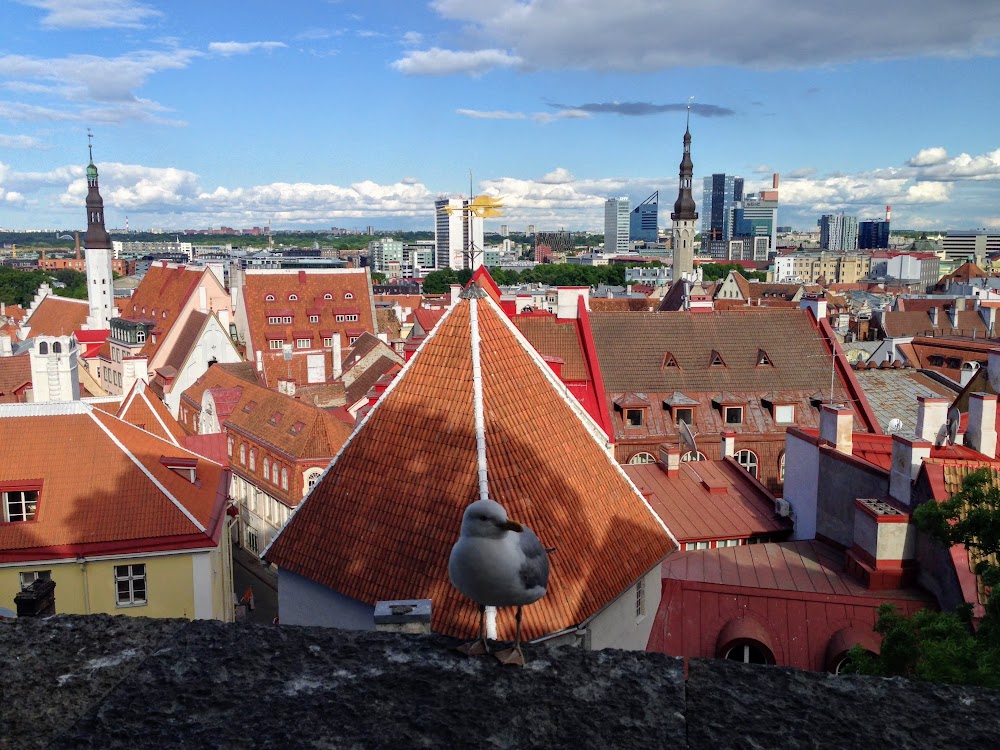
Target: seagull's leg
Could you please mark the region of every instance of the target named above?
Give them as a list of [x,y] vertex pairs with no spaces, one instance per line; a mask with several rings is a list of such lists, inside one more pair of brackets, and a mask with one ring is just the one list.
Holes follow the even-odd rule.
[[485,610],[485,605],[479,604],[479,639],[458,646],[456,650],[468,656],[473,656],[487,654],[489,653],[489,647],[486,635]]
[[520,644],[521,638],[522,607],[518,606],[516,614],[516,628],[515,645],[511,648],[497,653],[496,657],[502,664],[523,667],[524,663],[524,659]]

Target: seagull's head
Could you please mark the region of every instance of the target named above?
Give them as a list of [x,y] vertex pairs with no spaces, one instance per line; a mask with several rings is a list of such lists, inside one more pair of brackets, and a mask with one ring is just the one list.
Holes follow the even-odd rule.
[[500,504],[494,501],[486,499],[477,501],[469,505],[465,510],[462,523],[461,534],[467,536],[494,538],[500,538],[510,531],[519,532],[524,529],[521,525],[508,519],[506,512]]

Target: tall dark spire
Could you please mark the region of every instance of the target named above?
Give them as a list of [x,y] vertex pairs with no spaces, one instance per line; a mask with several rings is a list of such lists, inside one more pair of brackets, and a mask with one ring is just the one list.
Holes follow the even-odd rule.
[[679,170],[679,188],[678,197],[674,205],[674,210],[671,215],[671,220],[693,220],[697,219],[696,205],[691,193],[693,174],[693,164],[690,153],[691,137],[689,125],[690,119],[690,102],[687,109],[687,125],[683,140],[683,154]]
[[88,147],[90,155],[90,160],[86,170],[88,189],[86,203],[88,228],[84,237],[84,247],[88,249],[95,248],[111,248],[111,242],[110,237],[105,228],[103,200],[99,192],[98,171],[93,161],[92,148],[92,134],[88,131]]

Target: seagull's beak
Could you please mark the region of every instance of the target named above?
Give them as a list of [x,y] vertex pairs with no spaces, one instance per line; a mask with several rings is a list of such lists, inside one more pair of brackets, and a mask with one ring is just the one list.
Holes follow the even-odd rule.
[[509,520],[505,523],[500,525],[500,528],[505,530],[517,532],[523,532],[523,526],[513,521]]

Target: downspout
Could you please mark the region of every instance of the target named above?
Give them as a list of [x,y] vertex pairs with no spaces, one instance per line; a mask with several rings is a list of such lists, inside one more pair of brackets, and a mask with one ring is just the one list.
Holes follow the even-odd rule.
[[86,557],[80,556],[77,559],[82,574],[83,582],[84,604],[85,614],[90,616],[91,610],[89,592],[89,587],[87,565]]

